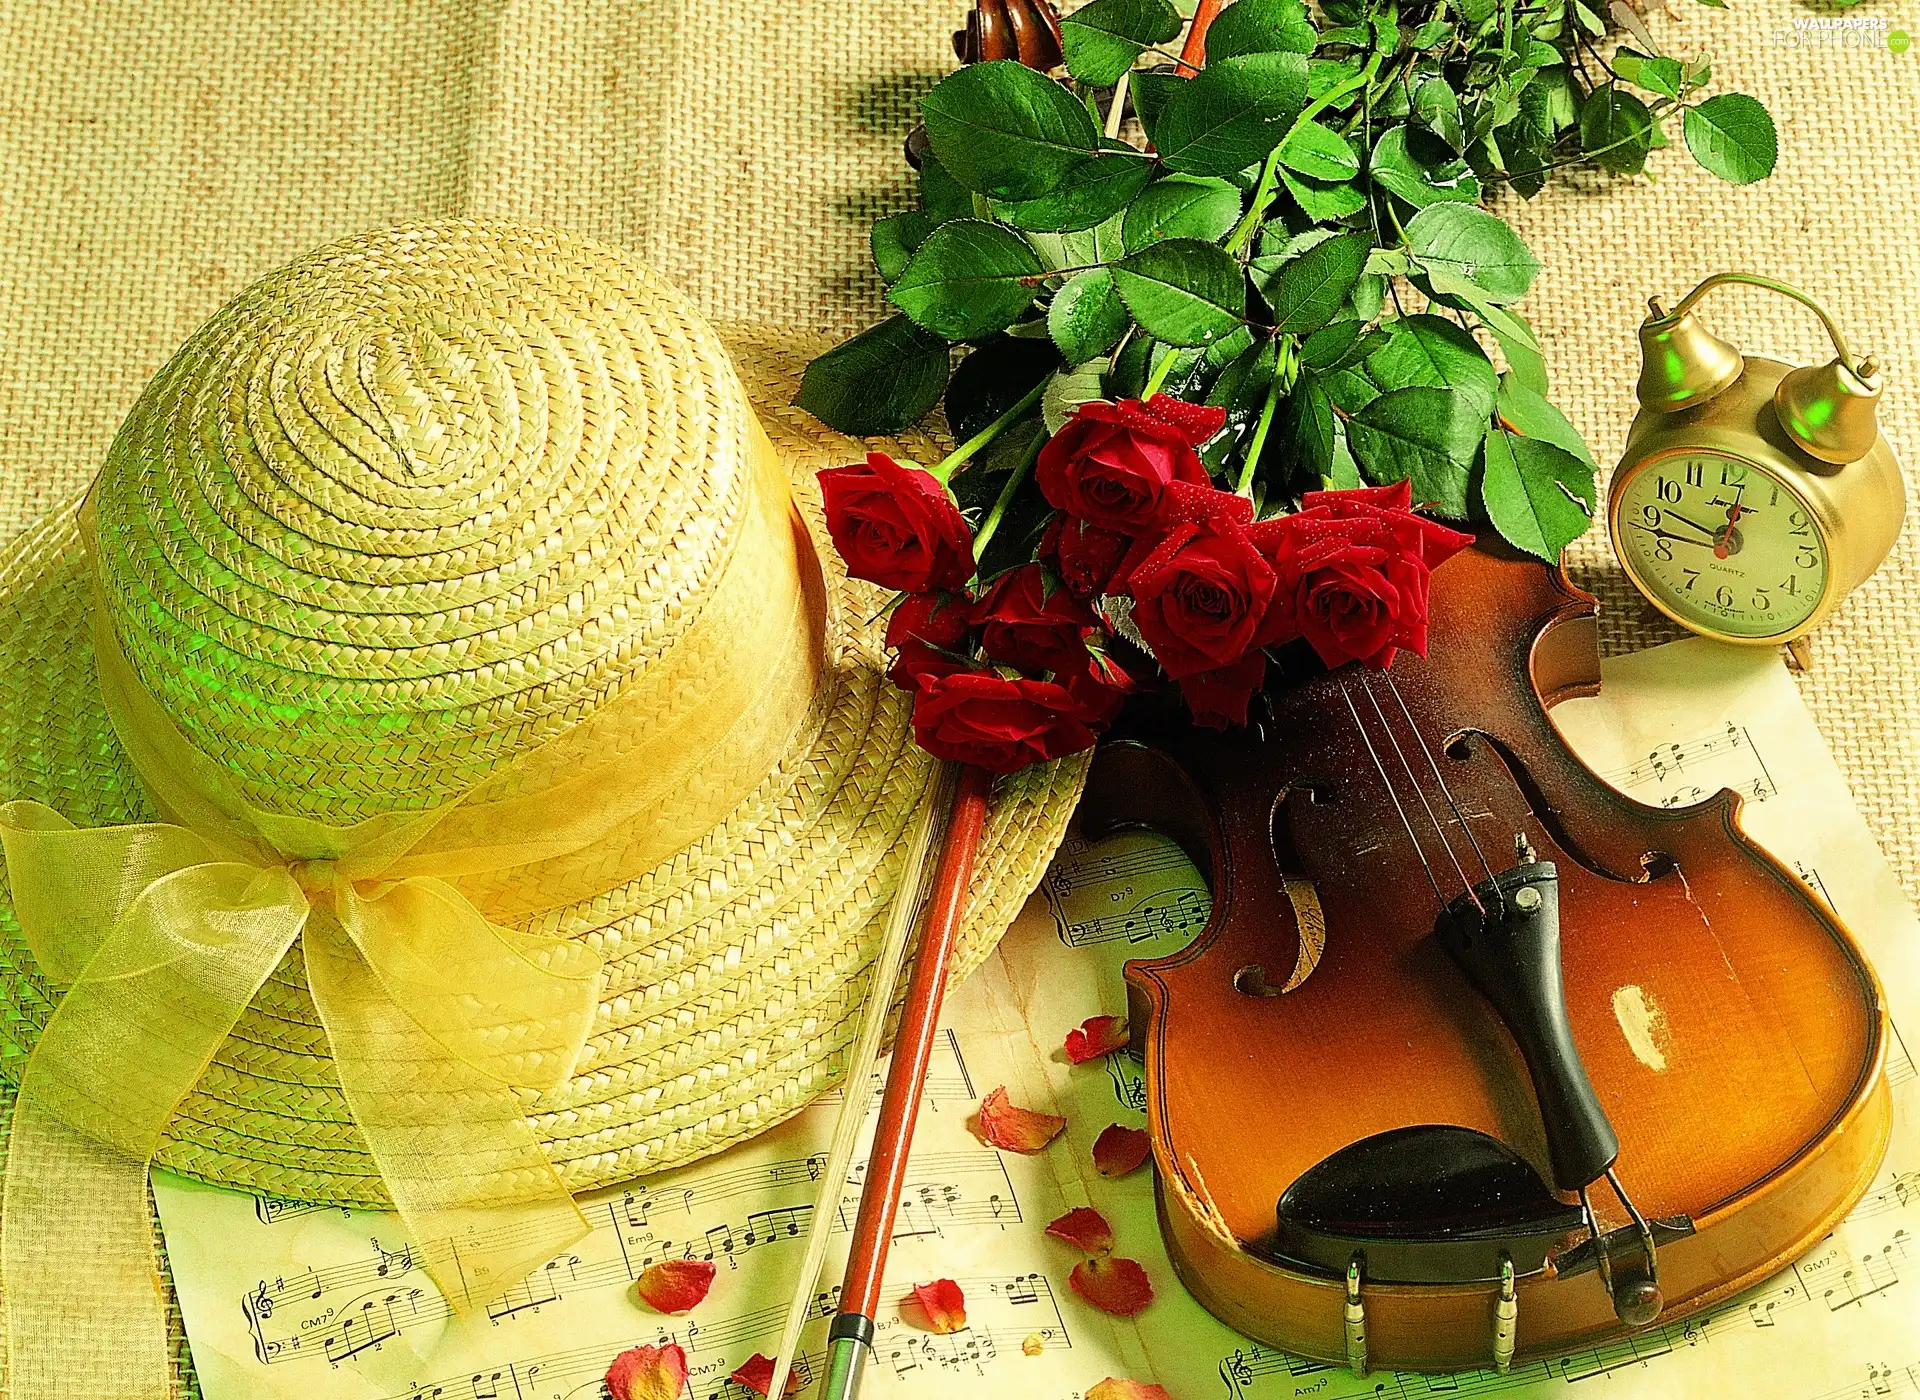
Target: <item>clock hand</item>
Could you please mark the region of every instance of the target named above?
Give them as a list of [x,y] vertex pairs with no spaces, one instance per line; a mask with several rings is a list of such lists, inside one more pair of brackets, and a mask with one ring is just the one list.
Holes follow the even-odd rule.
[[1713,542],[1709,540],[1700,540],[1651,527],[1637,521],[1627,522],[1634,527],[1657,537],[1701,547],[1707,547]]
[[1665,516],[1675,519],[1712,538],[1717,534],[1717,529],[1703,525],[1698,522],[1671,509],[1667,509],[1663,512]]
[[1731,552],[1731,538],[1738,521],[1744,512],[1741,500],[1744,490],[1744,481],[1737,486],[1735,500],[1727,506],[1727,519],[1723,528],[1714,534],[1713,545],[1716,558],[1725,559],[1729,557]]

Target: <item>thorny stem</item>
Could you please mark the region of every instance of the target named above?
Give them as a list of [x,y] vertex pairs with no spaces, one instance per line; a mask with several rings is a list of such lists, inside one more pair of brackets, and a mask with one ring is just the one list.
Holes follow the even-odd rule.
[[1011,502],[1028,475],[1042,445],[1049,438],[1043,427],[1036,433],[1030,446],[1022,455],[1020,462],[1010,472],[988,515],[975,536],[973,550],[976,563],[983,557]]
[[1141,392],[1141,400],[1148,400],[1161,390],[1170,374],[1174,363],[1180,356],[1177,348],[1168,345],[1167,353],[1162,359],[1159,365],[1153,369]]
[[995,440],[1004,429],[1022,416],[1039,401],[1047,381],[1043,379],[1016,403],[963,443],[930,470],[931,474],[944,485],[958,468],[965,464],[975,453]]

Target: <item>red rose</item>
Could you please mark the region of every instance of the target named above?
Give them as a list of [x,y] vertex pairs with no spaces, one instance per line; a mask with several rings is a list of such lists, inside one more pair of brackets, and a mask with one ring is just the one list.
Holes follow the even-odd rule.
[[990,658],[1005,665],[1038,672],[1073,670],[1083,665],[1093,617],[1090,608],[1049,577],[1042,565],[1029,562],[999,577],[974,607],[973,618],[982,628],[982,646]]
[[1150,400],[1094,401],[1082,404],[1042,448],[1036,462],[1036,479],[1049,504],[1095,526],[1129,535],[1149,534],[1159,523],[1170,488],[1177,482],[1206,487],[1210,479],[1195,450],[1223,426],[1224,409],[1190,404],[1159,393]]
[[1126,586],[1134,602],[1130,617],[1166,673],[1175,679],[1232,665],[1268,640],[1268,611],[1277,586],[1274,570],[1252,543],[1243,525],[1218,515],[1202,523],[1177,525],[1131,569]]
[[896,652],[896,660],[887,674],[900,689],[915,690],[922,678],[968,668],[966,663],[952,653],[965,653],[971,629],[969,608],[964,597],[932,592],[905,595],[889,617],[884,643]]
[[1281,636],[1304,636],[1329,668],[1354,659],[1376,667],[1387,667],[1400,646],[1425,656],[1431,569],[1472,542],[1472,537],[1420,517],[1408,509],[1411,488],[1404,482],[1385,487],[1307,493],[1301,512],[1250,526],[1249,537],[1271,561],[1279,580],[1274,605],[1275,626]]
[[1184,677],[1178,684],[1197,725],[1223,730],[1230,725],[1245,725],[1251,697],[1263,683],[1267,662],[1263,652],[1253,651],[1233,665]]
[[1034,762],[1049,760],[1091,747],[1096,735],[1084,720],[1081,706],[1063,686],[1048,681],[1006,677],[993,670],[959,672],[926,680],[915,696],[913,719],[916,739],[922,749],[940,758],[974,764],[995,773],[1009,773]]
[[1117,716],[1127,697],[1138,688],[1134,679],[1107,654],[1089,651],[1084,666],[1056,678],[1081,707],[1084,719],[1095,728],[1105,728]]
[[1050,563],[1074,597],[1087,600],[1105,593],[1130,545],[1128,536],[1058,513],[1047,528],[1039,546],[1039,558]]
[[865,463],[819,470],[829,534],[851,576],[908,593],[962,588],[974,572],[971,530],[942,484],[926,471],[898,463],[884,452],[870,452]]

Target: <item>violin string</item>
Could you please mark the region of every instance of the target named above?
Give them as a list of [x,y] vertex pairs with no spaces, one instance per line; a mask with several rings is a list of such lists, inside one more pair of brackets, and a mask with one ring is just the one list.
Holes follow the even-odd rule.
[[1401,802],[1350,693],[1345,679],[1341,678],[1338,683],[1364,744],[1437,899],[1443,908],[1449,903],[1441,888],[1431,865]]
[[1440,766],[1420,727],[1415,720],[1390,668],[1383,675],[1424,754],[1447,804],[1468,840],[1489,881],[1496,880],[1496,875],[1478,842],[1464,812],[1452,793]]
[[1400,741],[1394,731],[1364,670],[1361,675],[1363,689],[1379,721],[1386,740],[1391,746],[1445,853],[1461,882],[1467,898],[1484,914],[1485,910],[1473,888],[1473,883],[1451,844],[1445,828],[1434,809]]

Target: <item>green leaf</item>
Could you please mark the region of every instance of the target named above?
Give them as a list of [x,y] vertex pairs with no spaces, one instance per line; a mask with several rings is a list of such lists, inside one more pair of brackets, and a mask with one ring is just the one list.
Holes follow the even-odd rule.
[[1453,33],[1453,28],[1445,19],[1436,17],[1427,21],[1414,30],[1408,41],[1410,46],[1418,51],[1439,47],[1448,41]]
[[870,233],[870,248],[875,265],[883,280],[890,283],[896,280],[905,269],[913,253],[935,225],[935,220],[923,211],[913,211],[880,219],[874,224]]
[[1663,56],[1645,56],[1623,47],[1616,54],[1611,66],[1617,76],[1647,90],[1669,98],[1679,99],[1684,85],[1682,65],[1678,60]]
[[1301,364],[1308,369],[1327,370],[1342,368],[1361,361],[1387,340],[1383,332],[1366,330],[1365,323],[1358,319],[1348,319],[1335,322],[1308,335],[1301,342],[1299,352]]
[[1197,239],[1206,242],[1217,242],[1233,228],[1241,216],[1241,195],[1231,182],[1212,177],[1173,175],[1149,185],[1127,209],[1124,224],[1124,246],[1133,252],[1153,242],[1176,237]]
[[1467,485],[1485,426],[1485,416],[1474,396],[1443,388],[1411,387],[1384,393],[1356,413],[1346,425],[1349,446],[1368,479],[1378,485],[1411,479],[1415,502],[1457,519],[1468,514]]
[[1422,80],[1414,90],[1411,101],[1411,121],[1437,137],[1457,154],[1466,145],[1457,95],[1445,78],[1435,73]]
[[947,382],[949,355],[946,343],[915,325],[906,317],[897,314],[819,356],[808,365],[793,403],[835,430],[854,436],[894,433],[912,425],[936,405]]
[[1556,407],[1510,372],[1501,376],[1496,405],[1497,414],[1511,430],[1523,436],[1549,442],[1580,459],[1591,470],[1598,470],[1590,449],[1578,431]]
[[1041,399],[1042,420],[1049,435],[1057,433],[1079,404],[1101,398],[1103,394],[1103,374],[1106,368],[1105,360],[1094,360],[1057,371],[1048,382]]
[[1606,84],[1591,92],[1581,109],[1580,132],[1582,149],[1603,169],[1619,174],[1637,174],[1643,169],[1651,141],[1651,116],[1646,104],[1613,84]]
[[1342,369],[1320,372],[1316,376],[1334,403],[1345,414],[1352,416],[1380,397],[1381,391],[1368,375],[1363,364],[1354,364]]
[[1150,245],[1112,265],[1114,280],[1133,317],[1151,337],[1174,346],[1206,345],[1230,333],[1242,320],[1245,310],[1245,278],[1238,262],[1217,245],[1190,239],[1172,239]]
[[1685,112],[1683,129],[1687,146],[1700,166],[1730,182],[1740,184],[1756,182],[1772,172],[1778,155],[1777,133],[1772,118],[1761,103],[1744,93],[1728,93],[1714,96]]
[[929,151],[924,157],[918,174],[921,209],[936,223],[973,216],[972,196]]
[[1153,177],[1153,161],[1118,142],[1082,159],[1068,169],[1056,187],[1038,198],[1024,201],[995,201],[995,212],[1007,222],[1023,230],[1042,232],[1071,232],[1091,228],[1127,207]]
[[1315,222],[1335,221],[1356,213],[1366,207],[1366,196],[1350,181],[1327,182],[1300,177],[1284,168],[1279,172],[1283,183],[1303,212]]
[[951,340],[970,340],[1005,328],[1035,299],[1045,269],[1040,259],[1019,235],[1000,225],[980,220],[955,220],[940,226],[927,236],[887,296],[920,325]]
[[1430,272],[1440,271],[1471,283],[1495,303],[1517,301],[1526,293],[1540,267],[1516,233],[1500,218],[1473,205],[1442,203],[1425,208],[1406,225],[1405,236],[1410,253]]
[[1047,314],[1047,329],[1069,365],[1079,365],[1113,348],[1131,320],[1110,272],[1103,267],[1075,274],[1055,295]]
[[1481,498],[1489,520],[1509,543],[1550,563],[1557,562],[1563,549],[1589,528],[1595,500],[1594,470],[1564,449],[1543,440],[1514,436],[1495,426],[1485,437]]
[[1172,90],[1149,133],[1164,163],[1173,170],[1227,177],[1263,160],[1285,136],[1304,105],[1306,90],[1306,60],[1297,53],[1250,53],[1212,63]]
[[1254,259],[1249,269],[1258,290],[1273,312],[1277,332],[1300,334],[1316,330],[1328,323],[1348,297],[1364,269],[1372,241],[1369,234],[1353,234],[1320,241],[1298,256],[1277,264],[1266,258]]
[[1383,324],[1387,342],[1367,357],[1368,374],[1378,383],[1390,389],[1419,386],[1452,387],[1481,401],[1483,416],[1493,411],[1499,380],[1494,367],[1471,334],[1453,322],[1432,314],[1415,314]]
[[1428,288],[1442,304],[1470,309],[1497,338],[1507,358],[1513,377],[1536,394],[1544,394],[1548,388],[1548,378],[1543,355],[1528,323],[1515,312],[1488,299],[1481,289],[1471,283],[1443,271],[1433,271],[1427,275]]
[[1145,47],[1174,39],[1183,25],[1179,14],[1167,0],[1094,0],[1060,21],[1066,67],[1073,78],[1097,87],[1112,87],[1131,66]]
[[1360,160],[1344,136],[1317,122],[1309,121],[1296,126],[1281,145],[1279,160],[1280,164],[1302,175],[1321,180],[1340,181],[1350,179],[1360,172]]
[[1061,84],[1009,58],[967,65],[942,80],[921,101],[922,116],[935,157],[963,186],[1000,200],[1032,200],[1054,189],[1095,148],[1099,133],[1086,107]]
[[1321,478],[1329,475],[1333,464],[1336,424],[1333,401],[1318,376],[1308,373],[1301,376],[1287,399],[1280,427],[1291,442],[1302,464]]
[[1388,129],[1376,142],[1369,161],[1369,178],[1377,185],[1420,209],[1444,202],[1474,203],[1480,197],[1480,186],[1465,161],[1456,158],[1436,164],[1422,162],[1408,149],[1406,128],[1401,124]]
[[1223,59],[1256,52],[1285,52],[1305,55],[1313,51],[1319,37],[1307,14],[1304,0],[1237,0],[1217,13],[1205,36],[1205,53],[1208,66]]

